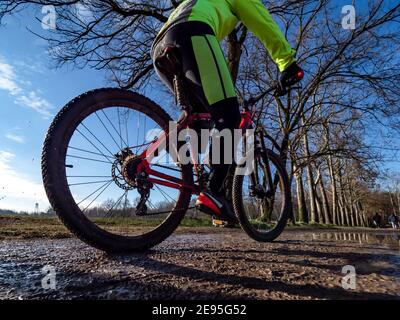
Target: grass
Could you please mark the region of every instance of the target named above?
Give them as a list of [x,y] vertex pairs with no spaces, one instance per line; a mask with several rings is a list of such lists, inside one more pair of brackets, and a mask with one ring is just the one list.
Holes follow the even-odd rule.
[[69,232],[56,217],[23,216],[10,216],[0,216],[0,240],[9,239],[20,239],[43,238],[65,238],[71,236]]
[[[46,238],[54,239],[71,237],[72,235],[56,216],[47,216],[4,215],[0,215],[0,240],[13,239],[23,239]],[[128,232],[133,229],[135,230],[148,227],[154,227],[160,224],[163,219],[122,219],[124,218],[110,220],[102,218],[94,218],[96,224],[109,230],[122,227]],[[211,218],[206,216],[198,218],[185,217],[181,223],[181,227],[187,227],[191,228],[198,227],[212,227]]]
[[[0,240],[21,239],[49,238],[54,239],[71,237],[72,235],[56,216],[39,216],[17,215],[0,215]],[[110,220],[103,218],[95,218],[96,224],[110,231],[115,230],[122,232],[129,232],[141,230],[159,225],[162,220],[158,218],[146,219],[127,219],[122,218]],[[208,232],[206,228],[212,226],[211,217],[202,214],[199,218],[185,217],[180,226],[180,231],[185,231],[186,228],[198,228],[199,231],[203,230]],[[340,227],[328,224],[315,224],[296,223],[296,225],[288,224],[286,230],[335,229],[343,229],[347,227]]]

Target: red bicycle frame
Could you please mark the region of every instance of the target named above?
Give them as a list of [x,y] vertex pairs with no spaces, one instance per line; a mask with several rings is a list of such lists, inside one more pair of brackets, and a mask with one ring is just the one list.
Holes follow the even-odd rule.
[[[166,145],[166,141],[171,133],[171,132],[166,133],[164,131],[155,141],[150,144],[146,150],[141,153],[142,162],[137,166],[137,173],[146,172],[148,176],[148,181],[152,183],[176,189],[186,188],[197,194],[201,191],[201,187],[197,183],[187,184],[181,179],[158,171],[151,168],[148,159],[148,155],[154,154],[162,146]],[[186,114],[177,124],[175,130],[179,132],[184,129],[191,128],[194,123],[204,120],[207,121],[211,121],[211,115],[208,113],[199,113],[197,114]],[[254,114],[255,113],[245,109],[241,114],[241,120],[239,129],[246,129],[250,128]],[[199,164],[193,158],[193,164],[195,168],[196,176],[198,171],[196,170]]]

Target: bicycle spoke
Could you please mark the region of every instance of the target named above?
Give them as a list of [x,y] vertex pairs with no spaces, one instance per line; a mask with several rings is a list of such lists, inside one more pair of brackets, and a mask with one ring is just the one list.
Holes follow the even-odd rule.
[[260,156],[255,159],[255,165],[254,172],[249,176],[244,176],[242,184],[242,191],[244,214],[250,228],[249,235],[254,234],[271,239],[275,237],[272,231],[277,225],[280,220],[283,213],[285,202],[285,196],[282,192],[281,178],[278,167],[276,165],[273,158]]
[[86,150],[83,149],[70,146],[68,146],[68,148],[79,151],[95,155],[103,156],[107,158],[111,158],[114,159],[114,157],[107,156],[103,154],[98,153]]
[[121,138],[121,142],[120,140],[121,145],[121,149],[123,149],[122,135],[121,126],[120,111],[119,107],[118,109],[117,107],[118,123],[119,131],[119,135]]
[[111,178],[111,176],[95,176],[79,175],[70,175],[65,177],[70,178]]
[[[111,156],[115,157],[115,156],[100,140],[91,132],[92,131],[88,129],[84,123],[81,123],[81,124],[92,136],[96,140],[107,150],[107,152],[111,154]],[[78,129],[77,130],[79,133]]]
[[68,186],[75,186],[82,185],[97,184],[105,182],[108,182],[108,180],[104,181],[104,180],[102,181],[98,181],[86,182],[78,183],[68,184]]
[[114,141],[118,148],[120,147],[110,132],[101,119],[97,113],[96,111],[95,114],[98,119],[101,123],[110,136],[113,141]]
[[89,204],[82,212],[84,212],[90,207],[93,202],[97,200],[100,195],[104,193],[105,190],[110,186],[112,182],[108,183],[110,184],[106,184],[108,185],[94,198]]
[[120,136],[117,130],[109,118],[104,111],[105,110],[101,110],[101,111],[107,119],[108,121],[115,131],[119,136],[119,137],[127,146],[128,144],[124,142],[126,141],[123,141],[123,139],[121,135]]
[[112,210],[116,207],[118,206],[122,199],[128,192],[128,190],[126,190],[122,195],[113,205],[107,212],[106,215],[110,215],[109,214],[111,211]]
[[[154,205],[153,204],[149,198],[148,200],[149,205],[153,210],[157,210],[156,206]],[[164,213],[162,212],[158,213],[160,214]]]
[[[140,132],[139,131],[140,117],[141,113],[138,114],[140,115],[136,118],[138,118],[137,123],[138,130],[136,131]],[[137,134],[137,139],[136,143],[138,146],[139,142],[139,134]]]
[[155,185],[159,191],[163,194],[165,199],[166,199],[168,202],[167,197],[173,201],[174,203],[175,199],[174,199],[170,196],[157,185]]
[[82,200],[76,204],[79,206],[82,202],[84,202],[85,201],[93,195],[100,190],[106,185],[109,183],[110,184],[111,184],[113,180],[112,179],[107,183],[106,183],[97,189]]
[[127,115],[127,119],[125,123],[125,127],[126,135],[127,146],[129,146],[129,139],[128,126],[130,111],[131,110],[128,110]]
[[[76,131],[83,136],[85,140],[86,140],[101,154],[108,162],[112,163],[106,155],[95,145],[77,128]],[[116,157],[112,154],[111,154],[114,159]]]
[[113,164],[111,163],[113,162],[107,161],[109,162],[100,160],[89,158],[83,157],[72,155],[66,155],[67,157],[80,159],[85,160],[97,162],[110,164],[109,163]]
[[[122,171],[122,166],[129,164],[124,160],[131,155],[139,155],[138,151],[145,150],[156,140],[148,142],[146,133],[147,127],[156,129],[162,126],[151,117],[132,108],[112,105],[97,109],[84,119],[80,121],[69,141],[65,163],[70,163],[69,168],[77,168],[73,171],[67,171],[66,178],[66,185],[80,210],[94,225],[113,234],[134,236],[148,233],[158,227],[165,220],[172,209],[181,201],[179,196],[182,191],[155,184],[145,200],[146,207],[139,208],[139,202],[142,196],[138,191],[137,186],[133,186],[128,183],[128,179],[135,179],[132,171]],[[152,168],[175,178],[182,178],[182,169],[173,163],[167,163],[168,153],[161,151],[156,160],[162,160]],[[123,147],[127,152],[121,152]],[[169,181],[167,176],[164,181]],[[186,210],[186,206],[181,210]]]

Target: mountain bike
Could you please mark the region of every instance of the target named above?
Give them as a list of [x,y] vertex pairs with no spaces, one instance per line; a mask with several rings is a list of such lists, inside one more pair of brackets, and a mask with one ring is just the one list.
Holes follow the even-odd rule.
[[[103,88],[84,93],[71,101],[58,112],[47,133],[42,150],[42,175],[45,189],[51,205],[67,228],[79,238],[93,247],[112,253],[130,252],[147,249],[160,243],[173,233],[180,224],[187,211],[193,212],[193,197],[199,194],[206,186],[210,172],[208,165],[196,160],[183,164],[178,160],[171,161],[171,153],[176,151],[169,147],[169,123],[173,120],[161,107],[151,100],[135,92],[114,88]],[[291,196],[289,180],[282,159],[268,148],[266,143],[267,131],[259,119],[264,107],[254,107],[265,95],[275,93],[279,88],[274,86],[262,94],[245,102],[241,111],[242,119],[240,126],[244,137],[247,129],[254,129],[252,171],[248,174],[238,174],[240,165],[232,165],[229,177],[225,182],[226,195],[232,202],[235,213],[242,229],[255,241],[270,242],[277,238],[285,227],[291,208]],[[185,98],[188,91],[178,63],[174,61],[172,52],[166,52],[163,62],[173,66],[176,99],[183,112],[174,130],[177,135],[184,129],[207,125],[211,123],[210,113],[193,113]],[[177,147],[188,145],[183,141]],[[189,145],[187,153],[194,151]]]

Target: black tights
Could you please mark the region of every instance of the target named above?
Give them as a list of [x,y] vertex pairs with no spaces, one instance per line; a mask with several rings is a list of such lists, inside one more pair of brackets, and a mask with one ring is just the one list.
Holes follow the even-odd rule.
[[[188,98],[194,112],[210,112],[216,129],[220,131],[227,129],[231,130],[233,140],[233,130],[239,128],[240,120],[240,115],[239,104],[235,92],[233,83],[221,49],[218,44],[212,29],[205,23],[192,21],[178,24],[167,31],[164,36],[153,45],[152,56],[154,62],[167,46],[173,46],[178,49],[181,62],[186,82],[189,88]],[[223,164],[224,154],[224,143],[222,138],[220,146],[220,164],[211,164],[212,168],[212,172],[209,184],[209,188],[214,194],[223,195],[223,183],[230,168],[230,164]],[[173,81],[174,75],[166,73],[155,66],[156,72],[164,83],[173,91]],[[193,46],[197,39],[210,48],[203,52],[204,47],[201,45]]]

